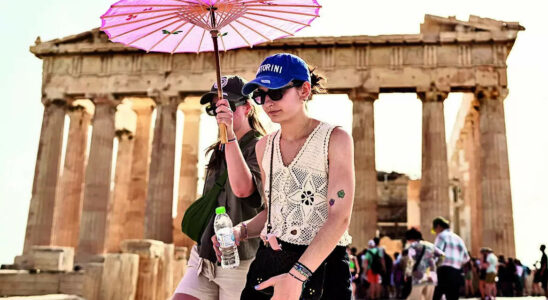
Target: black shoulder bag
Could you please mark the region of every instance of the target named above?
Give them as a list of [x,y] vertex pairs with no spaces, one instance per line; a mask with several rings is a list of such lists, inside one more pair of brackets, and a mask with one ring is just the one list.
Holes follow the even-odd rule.
[[[246,290],[254,289],[255,286],[272,277],[289,272],[305,251],[308,246],[290,244],[281,241],[282,251],[276,251],[262,243],[257,251],[256,258],[250,266],[247,277]],[[310,300],[320,299],[323,292],[323,288],[325,272],[325,260],[304,285],[299,299]],[[272,229],[271,220],[272,188],[274,141],[278,133],[272,138],[270,165],[268,214],[267,233],[270,234]],[[274,292],[274,288],[270,287],[257,292],[272,296]],[[247,296],[245,290],[242,295],[242,299],[252,299],[251,295]]]

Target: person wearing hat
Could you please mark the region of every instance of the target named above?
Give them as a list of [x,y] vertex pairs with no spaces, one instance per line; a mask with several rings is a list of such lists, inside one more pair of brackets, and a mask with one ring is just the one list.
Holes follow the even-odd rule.
[[266,207],[266,217],[259,215],[247,223],[249,237],[260,236],[265,243],[261,245],[250,268],[241,299],[282,299],[286,300],[311,299],[351,299],[351,277],[346,247],[352,242],[348,231],[354,195],[353,141],[350,135],[340,128],[309,117],[306,106],[312,95],[322,91],[321,77],[310,71],[307,64],[300,57],[287,53],[268,56],[260,65],[255,79],[244,85],[242,94],[252,94],[256,104],[261,105],[271,121],[280,125],[280,130],[261,138],[256,147],[257,159],[260,163],[263,178]]
[[[262,189],[260,172],[255,153],[255,146],[260,136],[265,134],[264,128],[259,121],[255,106],[250,102],[251,98],[240,93],[246,81],[238,76],[226,76],[221,79],[224,99],[217,99],[217,84],[213,85],[210,92],[203,95],[200,101],[209,116],[214,116],[219,124],[225,124],[227,128],[228,143],[221,149],[219,140],[210,147],[207,152],[212,152],[207,168],[203,194],[210,190],[218,181],[222,174],[228,173],[228,178],[217,198],[217,206],[225,206],[227,212],[234,224],[235,237],[247,236],[246,224],[241,222],[257,215],[262,210],[262,203],[260,193]],[[232,269],[223,269],[216,263],[221,259],[213,249],[213,245],[217,241],[211,237],[214,236],[213,218],[211,218],[197,245],[191,249],[187,270],[176,289],[173,300],[188,300],[239,299],[244,285],[247,271],[259,245],[260,239],[248,239],[238,244],[240,263],[239,267]]]
[[433,222],[432,231],[436,233],[435,246],[443,251],[445,255],[437,270],[438,284],[435,289],[433,299],[438,300],[445,294],[447,300],[458,299],[460,286],[463,281],[461,270],[462,266],[470,259],[467,248],[463,240],[456,234],[450,230],[450,222],[442,216],[434,218]]

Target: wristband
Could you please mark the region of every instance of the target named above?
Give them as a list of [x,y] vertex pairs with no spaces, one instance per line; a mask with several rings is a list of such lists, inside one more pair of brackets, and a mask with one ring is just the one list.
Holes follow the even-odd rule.
[[240,230],[245,232],[245,235],[240,237],[241,242],[242,241],[247,239],[248,237],[248,231],[247,224],[244,223],[246,222],[242,222],[241,224],[240,222],[241,228],[244,230]]
[[235,137],[231,139],[229,139],[228,138],[227,143],[230,143],[235,141],[238,139]]
[[294,278],[302,283],[305,283],[306,281],[307,280],[302,280],[296,276],[289,272],[287,273],[292,276]]

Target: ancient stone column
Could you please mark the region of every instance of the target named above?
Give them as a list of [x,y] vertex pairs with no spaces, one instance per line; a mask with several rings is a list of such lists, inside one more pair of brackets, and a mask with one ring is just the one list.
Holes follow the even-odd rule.
[[201,111],[199,104],[192,106],[185,103],[182,108],[184,115],[184,123],[182,148],[178,198],[177,213],[173,226],[173,232],[174,244],[177,246],[185,246],[190,250],[194,242],[181,232],[181,222],[186,209],[196,200],[198,176],[199,133]]
[[515,248],[513,215],[508,157],[504,108],[503,101],[507,95],[507,89],[496,87],[480,88],[476,90],[476,97],[480,104],[480,131],[481,153],[480,163],[481,167],[481,180],[483,220],[483,245],[490,247],[497,253],[510,257],[515,257]]
[[117,102],[113,99],[111,95],[94,95],[90,97],[95,105],[95,113],[93,119],[93,127],[90,150],[85,177],[85,183],[84,198],[80,230],[77,257],[77,262],[84,262],[93,258],[93,256],[102,254],[106,251],[107,231],[108,226],[107,220],[110,198],[111,175],[113,152],[113,142],[115,134],[115,130],[114,119]]
[[375,237],[377,229],[377,175],[375,161],[374,109],[374,101],[379,98],[377,93],[365,93],[357,91],[353,91],[349,94],[349,98],[353,101],[353,122],[352,133],[354,141],[354,156],[356,183],[353,211],[349,231],[353,238],[353,243],[357,248],[362,249],[367,247],[367,241]]
[[53,245],[60,246],[64,246],[76,248],[78,243],[80,220],[82,209],[87,144],[88,140],[88,132],[91,118],[91,114],[83,105],[75,105],[68,108],[68,114],[70,119],[70,123],[66,147],[64,168],[56,199],[54,219]]
[[159,95],[154,97],[157,102],[157,112],[152,147],[148,189],[145,216],[145,238],[157,240],[167,243],[171,243],[173,239],[172,227],[173,223],[172,213],[173,201],[174,172],[175,152],[176,119],[177,107],[181,98],[178,96]]
[[28,253],[32,246],[41,245],[51,245],[52,239],[54,207],[56,194],[56,190],[60,168],[60,163],[62,148],[66,101],[63,99],[44,99],[43,103],[45,107],[44,110],[33,184],[30,204],[23,252]]
[[137,120],[133,143],[134,143],[131,165],[131,175],[128,199],[129,199],[127,209],[125,216],[123,239],[140,239],[144,238],[144,223],[148,183],[150,155],[150,134],[151,118],[154,107],[152,101],[142,100],[142,102],[136,99],[132,103],[132,108],[137,116]]
[[468,178],[465,193],[465,201],[468,201],[470,206],[470,217],[471,239],[470,250],[472,254],[476,255],[482,246],[482,236],[483,232],[482,219],[481,187],[480,166],[479,123],[479,115],[475,109],[471,108],[472,110],[466,118],[464,144],[465,157],[468,164]]
[[433,219],[438,216],[442,216],[449,219],[449,192],[447,151],[445,135],[444,110],[443,102],[447,97],[448,93],[437,91],[418,92],[419,99],[423,102],[422,131],[422,173],[420,195],[421,227],[421,231],[425,240],[434,241],[435,237],[431,232],[432,224]]
[[133,155],[134,143],[134,136],[132,132],[126,129],[120,129],[115,131],[118,139],[118,149],[115,173],[115,185],[112,198],[111,208],[109,214],[109,224],[107,238],[107,244],[106,248],[109,253],[120,252],[120,244],[123,239],[128,228],[126,221],[126,216],[131,208],[130,202],[128,196],[130,187],[131,171],[131,163]]

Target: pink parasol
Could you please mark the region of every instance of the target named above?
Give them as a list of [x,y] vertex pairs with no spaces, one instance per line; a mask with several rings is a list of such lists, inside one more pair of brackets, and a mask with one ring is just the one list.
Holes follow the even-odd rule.
[[[215,55],[217,71],[217,86],[221,87],[219,49],[224,51],[242,47],[250,47],[254,45],[293,35],[298,31],[308,26],[317,17],[321,7],[316,0],[121,0],[113,5],[102,17],[102,24],[101,29],[108,35],[110,40],[147,51],[172,53],[187,52],[199,52],[214,51]],[[221,125],[221,141],[226,144],[226,129]],[[223,90],[219,89],[219,99]],[[212,39],[206,36],[207,31]]]

